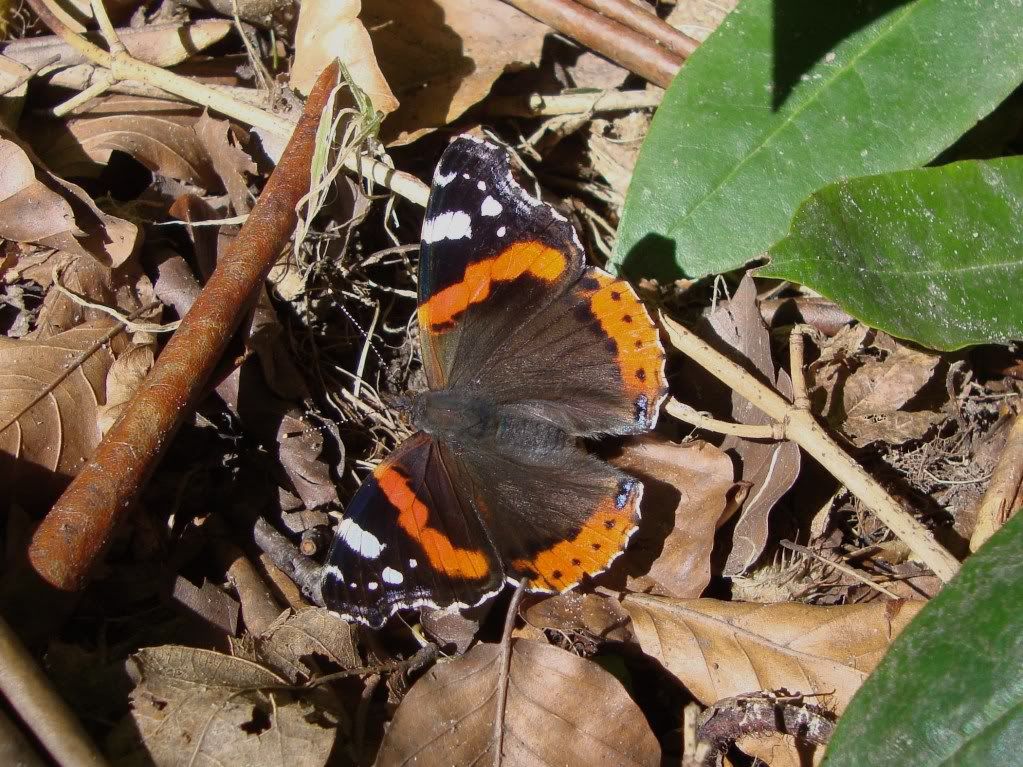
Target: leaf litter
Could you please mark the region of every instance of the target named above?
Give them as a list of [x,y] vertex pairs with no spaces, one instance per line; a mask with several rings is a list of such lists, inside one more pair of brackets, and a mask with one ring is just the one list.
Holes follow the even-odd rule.
[[[677,764],[684,703],[694,701],[711,712],[770,698],[834,721],[891,642],[940,584],[865,507],[838,487],[827,489],[792,441],[728,436],[663,418],[655,436],[606,448],[615,463],[646,482],[641,530],[611,572],[578,592],[527,599],[511,640],[500,639],[503,599],[465,616],[426,611],[372,635],[317,607],[252,543],[254,519],[265,517],[306,553],[322,558],[337,516],[371,467],[409,431],[388,407],[397,394],[424,386],[414,319],[419,209],[387,198],[385,188],[340,178],[298,249],[284,253],[207,396],[169,448],[130,528],[120,531],[73,621],[36,648],[91,735],[115,764],[452,764],[492,758],[503,652],[511,650],[503,728],[504,764]],[[38,90],[11,91],[4,96],[0,184],[0,385],[4,389],[0,455],[4,510],[28,530],[92,453],[159,355],[166,335],[122,326],[137,319],[160,329],[186,313],[259,191],[273,155],[266,132],[151,93],[124,88],[97,96],[62,118],[33,109]],[[607,257],[651,109],[563,116],[502,117],[505,97],[554,92],[628,90],[636,84],[625,69],[551,35],[548,27],[499,0],[443,0],[430,4],[340,0],[301,10],[293,33],[281,17],[246,50],[235,39],[229,56],[192,58],[189,77],[250,89],[249,97],[288,104],[284,81],[300,91],[337,55],[384,120],[373,155],[425,179],[450,133],[482,126],[515,147],[555,205],[572,218],[596,264]],[[986,482],[1003,450],[1019,381],[981,367],[968,355],[937,355],[853,323],[814,335],[805,375],[811,406],[859,459],[953,544],[970,539]],[[706,339],[791,398],[787,331],[764,320],[763,305],[777,290],[748,278],[728,281],[729,300],[720,302],[704,284],[640,285],[645,297],[696,323]],[[769,420],[733,391],[701,379],[673,360],[672,393],[720,419],[755,427]],[[141,14],[125,39],[160,65],[177,64],[223,34],[224,20],[199,44],[181,49],[185,26]],[[750,735],[726,725],[724,742],[775,767],[800,762],[814,748],[778,732]],[[661,11],[678,27],[701,39],[724,18],[732,3],[681,2]],[[17,534],[12,520],[6,568],[14,567]],[[784,539],[797,540],[817,557],[783,548]],[[862,580],[883,585],[902,599],[892,601]],[[856,579],[826,563],[854,568]]]

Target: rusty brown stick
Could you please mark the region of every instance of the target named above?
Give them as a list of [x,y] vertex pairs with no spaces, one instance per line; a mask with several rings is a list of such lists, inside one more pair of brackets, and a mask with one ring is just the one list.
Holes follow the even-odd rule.
[[509,4],[606,57],[650,82],[663,88],[667,87],[681,66],[683,57],[658,45],[649,37],[604,16],[572,0],[504,0]]
[[102,440],[95,453],[40,524],[30,544],[28,555],[32,567],[49,585],[68,592],[81,588],[114,534],[130,512],[140,492],[177,429],[206,390],[210,376],[277,257],[294,231],[297,202],[309,190],[311,161],[317,127],[328,96],[338,77],[335,64],[321,74],[283,155],[264,188],[247,221],[122,416]]
[[661,19],[648,7],[626,0],[575,0],[580,4],[614,21],[618,22],[643,35],[647,36],[656,43],[684,59],[691,55],[699,45],[699,41],[683,33]]

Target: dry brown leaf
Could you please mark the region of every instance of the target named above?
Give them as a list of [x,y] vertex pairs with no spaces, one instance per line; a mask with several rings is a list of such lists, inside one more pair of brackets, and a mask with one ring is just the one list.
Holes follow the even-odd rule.
[[[505,719],[503,764],[507,767],[555,765],[567,767],[574,765],[659,765],[661,749],[644,716],[617,679],[596,664],[550,645],[522,640],[513,641]],[[464,656],[432,668],[415,685],[399,706],[376,759],[378,767],[414,763],[423,767],[492,763],[500,654],[499,645],[479,645]]]
[[[0,55],[0,125],[9,130],[14,131],[21,115],[28,87],[31,70],[23,64],[9,57]],[[14,85],[20,81],[21,85]]]
[[137,684],[131,694],[131,711],[141,744],[158,767],[230,764],[291,767],[323,767],[336,738],[337,719],[315,704],[309,692],[298,695],[279,689],[267,693],[259,688],[278,688],[287,681],[259,664],[207,650],[176,646],[145,648],[128,660],[128,670]]
[[700,596],[709,582],[711,575],[711,554],[718,525],[727,517],[737,490],[733,480],[734,470],[731,459],[715,446],[699,441],[677,444],[662,441],[642,440],[626,447],[621,456],[613,461],[615,465],[639,477],[645,483],[640,528],[630,543],[621,565],[637,576],[629,578],[628,589],[684,598]]
[[616,599],[598,594],[581,594],[577,592],[569,592],[545,598],[525,610],[523,616],[528,626],[538,629],[554,629],[563,633],[582,634],[600,641],[631,642],[633,638],[629,617]]
[[193,128],[231,200],[236,213],[240,215],[249,213],[253,200],[246,181],[246,175],[256,175],[258,168],[250,156],[230,139],[235,130],[229,120],[211,118],[205,111],[193,127]]
[[667,22],[684,33],[702,42],[714,31],[734,8],[738,4],[738,0],[680,0],[666,18]]
[[210,190],[218,187],[216,171],[194,128],[201,114],[192,106],[164,100],[114,94],[93,100],[71,119],[60,121],[47,120],[34,127],[32,143],[42,158],[55,172],[63,175],[86,178],[98,176],[109,162],[111,153],[116,150],[125,153],[155,173]]
[[[82,326],[42,341],[0,339],[0,427],[8,424],[0,433],[0,507],[5,509],[14,496],[22,506],[35,510],[47,507],[89,458],[99,441],[98,408],[105,403],[106,377],[115,357],[108,345],[101,347],[54,387],[58,377],[65,373],[82,352],[90,348],[107,333],[108,327]],[[42,399],[22,415],[18,414],[41,394]]]
[[[779,500],[794,484],[800,469],[799,447],[790,441],[750,440],[728,436],[720,445],[724,451],[734,451],[739,463],[739,479],[750,483],[750,489],[732,535],[732,546],[722,572],[728,577],[745,572],[760,556],[767,544],[770,513]],[[716,309],[707,318],[709,325],[722,342],[748,360],[765,379],[774,383],[778,391],[789,398],[792,394],[791,380],[783,370],[776,374],[771,351],[770,336],[756,302],[756,287],[752,277],[747,273],[730,301]],[[735,422],[758,425],[772,423],[770,418],[738,394],[732,393],[731,416]]]
[[302,3],[295,35],[295,57],[290,76],[291,87],[306,95],[324,68],[337,58],[346,67],[354,82],[370,99],[375,110],[387,116],[398,107],[398,102],[380,69],[374,50],[374,44],[360,16],[362,9],[362,0],[319,0],[313,3]]
[[449,124],[486,96],[497,78],[507,70],[537,63],[549,28],[500,0],[363,0],[362,20],[369,30],[381,69],[402,106],[383,123],[382,136],[387,143],[406,144],[437,128]]
[[727,602],[709,599],[673,600],[636,594],[627,596],[623,603],[633,620],[634,629],[641,648],[674,674],[701,703],[708,705],[720,699],[759,690],[777,691],[783,688],[792,694],[813,695],[819,704],[839,714],[886,651],[890,643],[923,606],[916,602],[893,602],[819,607],[800,603],[762,604]]
[[33,243],[79,255],[89,254],[107,266],[119,266],[133,254],[140,235],[138,227],[127,221],[103,213],[82,189],[50,173],[28,147],[15,137],[0,128],[0,204],[0,238],[22,243]]
[[134,343],[122,352],[115,361],[108,372],[106,383],[106,404],[99,408],[98,421],[101,433],[105,434],[114,423],[133,396],[155,362],[155,340],[151,338],[143,343]]
[[362,663],[358,652],[353,627],[335,614],[321,608],[310,608],[300,611],[271,627],[257,642],[257,651],[259,658],[294,683],[311,677],[315,670],[309,663],[310,656],[318,656],[344,669],[358,668]]

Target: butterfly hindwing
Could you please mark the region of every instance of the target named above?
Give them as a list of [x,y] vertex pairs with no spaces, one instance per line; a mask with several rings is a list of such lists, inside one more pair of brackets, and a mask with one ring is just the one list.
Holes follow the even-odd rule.
[[419,432],[402,443],[364,481],[339,524],[324,568],[321,589],[325,604],[343,616],[380,628],[396,610],[417,606],[470,607],[481,603],[501,589],[504,579],[500,562],[476,511],[452,484],[436,440]]

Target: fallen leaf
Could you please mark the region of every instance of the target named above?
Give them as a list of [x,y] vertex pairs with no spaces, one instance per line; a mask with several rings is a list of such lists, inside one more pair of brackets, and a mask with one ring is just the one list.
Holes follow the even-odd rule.
[[338,722],[334,715],[314,703],[315,696],[308,691],[298,695],[279,688],[287,681],[259,664],[204,649],[168,645],[144,649],[129,658],[128,669],[137,684],[131,694],[131,716],[138,730],[138,736],[150,760],[161,767],[235,764],[289,767],[323,767],[334,745]]
[[632,618],[639,646],[677,677],[700,702],[707,706],[721,699],[758,690],[774,691],[784,689],[791,694],[813,695],[818,703],[839,714],[886,651],[890,643],[923,606],[917,602],[874,602],[860,605],[816,606],[793,602],[767,605],[718,601],[713,599],[671,600],[632,593],[622,603]]
[[212,162],[194,128],[201,114],[197,108],[172,101],[115,94],[98,98],[90,102],[71,119],[41,121],[33,127],[32,145],[55,174],[84,178],[97,177],[109,162],[112,151],[121,151],[155,173],[209,190],[218,188],[218,178]]
[[0,127],[0,167],[5,168],[0,180],[0,238],[22,243],[32,243],[80,255],[89,254],[107,266],[118,266],[130,257],[138,244],[140,231],[136,225],[102,212],[82,189],[50,173],[26,145]]
[[739,0],[680,0],[665,19],[669,24],[693,38],[702,42],[714,31],[734,8]]
[[[82,352],[94,346],[109,331],[107,327],[82,326],[42,341],[0,339],[0,497],[0,508],[5,509],[15,496],[21,505],[34,510],[46,509],[85,463],[99,442],[98,411],[105,401],[105,384],[114,356],[109,344],[104,345],[75,367],[71,367]],[[70,375],[57,382],[70,369]]]
[[711,575],[711,556],[717,526],[728,517],[738,490],[733,480],[734,470],[731,459],[717,447],[701,440],[679,444],[647,439],[626,446],[620,457],[613,461],[616,466],[639,477],[644,483],[640,528],[631,541],[620,566],[629,571],[628,589],[684,598],[699,596],[709,583]]
[[[23,108],[31,73],[29,68],[12,58],[0,55],[0,125],[9,130],[14,131],[18,124]],[[0,28],[0,39],[6,37]]]
[[299,611],[270,628],[257,642],[257,653],[262,660],[294,683],[310,678],[316,670],[309,663],[310,656],[318,656],[344,669],[353,669],[362,665],[356,644],[356,639],[353,627],[326,609],[314,607]]
[[[727,576],[734,576],[744,572],[758,559],[766,546],[769,532],[769,514],[779,500],[794,484],[800,469],[800,454],[798,446],[791,441],[751,440],[729,436],[721,443],[722,450],[735,452],[739,465],[739,479],[750,483],[750,489],[732,534],[732,544],[722,573]],[[783,395],[791,399],[792,393],[791,381],[784,371],[776,373],[771,351],[770,335],[757,305],[755,282],[747,272],[730,301],[713,311],[706,320],[720,340],[752,364]],[[755,425],[770,424],[773,420],[733,391],[731,413],[734,422]]]
[[401,106],[383,122],[382,137],[389,144],[406,144],[427,133],[449,124],[485,97],[498,77],[506,71],[538,63],[549,28],[500,0],[363,0],[362,19],[370,33],[381,69]]
[[398,107],[398,102],[381,71],[374,53],[374,43],[359,17],[362,11],[362,0],[320,0],[313,3],[303,3],[300,8],[295,37],[295,57],[290,76],[290,85],[303,94],[307,94],[324,68],[337,58],[344,65],[355,83],[370,99],[375,110],[387,116]]
[[[503,763],[505,767],[555,765],[567,767],[574,765],[660,765],[660,748],[644,716],[617,679],[595,663],[549,645],[516,639],[512,646],[505,718]],[[463,657],[431,668],[413,687],[399,707],[377,755],[377,767],[413,763],[425,767],[492,763],[501,649],[499,645],[478,645]]]
[[537,629],[553,629],[568,634],[583,634],[598,641],[631,642],[633,638],[629,617],[616,599],[598,594],[581,594],[577,592],[569,592],[544,598],[524,610],[524,618],[527,624]]
[[248,214],[254,201],[246,180],[246,175],[255,175],[258,169],[250,156],[235,143],[230,140],[236,129],[228,120],[212,118],[205,111],[193,127],[230,199],[237,215]]
[[98,409],[98,421],[101,433],[105,434],[117,419],[155,363],[155,342],[151,339],[143,343],[134,343],[118,355],[107,374],[106,387],[106,403]]

